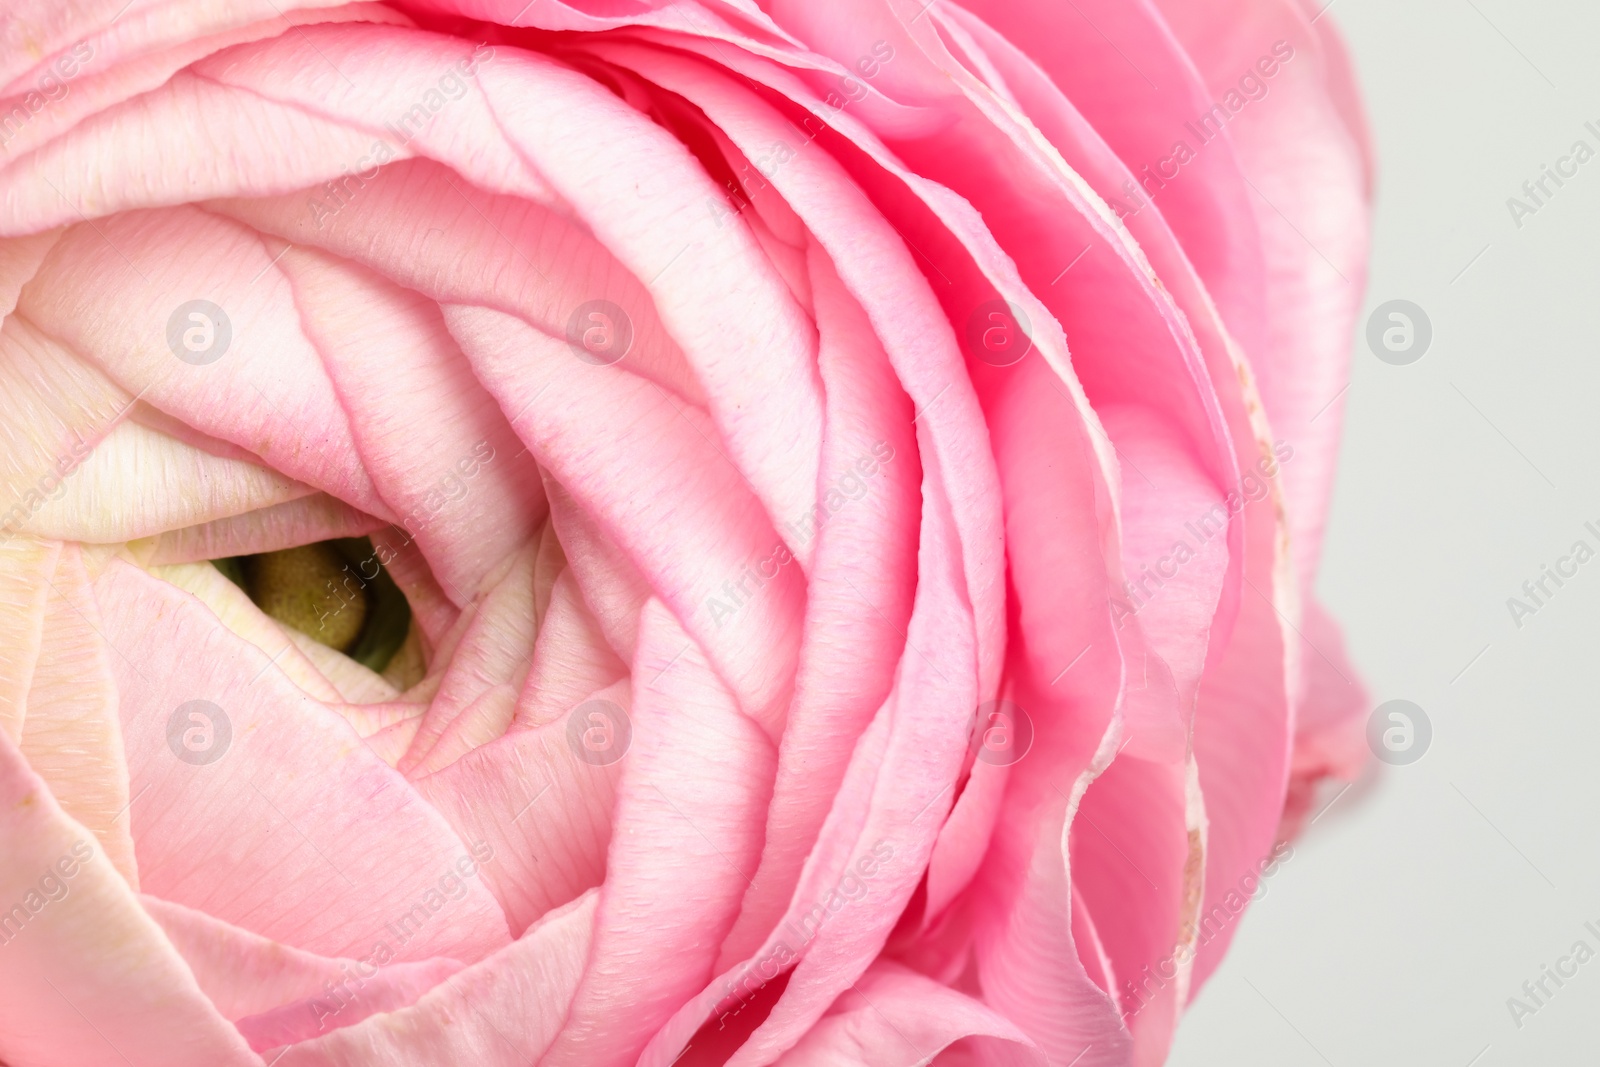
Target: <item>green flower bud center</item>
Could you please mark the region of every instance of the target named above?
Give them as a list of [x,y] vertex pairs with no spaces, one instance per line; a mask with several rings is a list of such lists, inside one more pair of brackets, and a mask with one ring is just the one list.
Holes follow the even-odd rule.
[[368,614],[367,594],[360,578],[349,573],[344,558],[326,542],[255,555],[247,572],[247,591],[265,614],[338,651],[348,650],[361,633]]
[[367,537],[334,539],[273,552],[213,559],[216,568],[244,591],[268,617],[346,655],[377,673],[384,674],[395,664],[390,682],[401,689],[409,688],[425,674],[426,660],[405,595],[383,565],[384,556]]

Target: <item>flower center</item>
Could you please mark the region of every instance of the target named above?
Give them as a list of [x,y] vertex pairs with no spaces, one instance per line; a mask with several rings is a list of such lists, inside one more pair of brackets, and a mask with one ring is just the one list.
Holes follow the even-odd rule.
[[326,542],[257,555],[247,571],[247,591],[265,614],[308,635],[323,644],[343,652],[353,644],[365,624],[368,609],[365,585],[349,574],[340,555]]
[[369,538],[346,538],[309,544],[272,552],[215,560],[214,565],[244,590],[266,615],[382,673],[406,639],[411,613],[404,595],[381,565]]

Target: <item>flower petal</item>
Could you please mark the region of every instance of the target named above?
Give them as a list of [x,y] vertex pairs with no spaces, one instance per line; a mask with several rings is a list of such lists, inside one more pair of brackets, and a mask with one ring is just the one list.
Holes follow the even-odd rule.
[[710,979],[718,945],[729,928],[755,868],[775,757],[770,741],[713,673],[705,655],[657,600],[645,609],[633,674],[642,680],[634,693],[631,742],[619,784],[612,841],[597,913],[594,948],[565,1026],[540,1063],[552,1065],[573,1062],[609,1067],[633,1063],[655,1030]]
[[408,1007],[370,1017],[356,1025],[289,1048],[277,1062],[286,1067],[458,1067],[466,1062],[484,1067],[525,1067],[546,1051],[566,1015],[590,948],[596,905],[594,893],[548,915],[514,943],[452,977]]
[[41,777],[67,816],[94,833],[107,858],[135,891],[140,887],[127,810],[130,802],[128,774],[117,712],[119,697],[111,667],[112,653],[101,636],[99,616],[78,546],[63,546],[50,586],[39,659],[34,671],[20,747],[32,770]]
[[[507,942],[502,911],[481,883],[471,881],[464,899],[446,902],[437,889],[466,849],[449,827],[401,778],[373,755],[341,717],[297,690],[272,669],[267,654],[228,633],[196,600],[122,562],[114,560],[95,583],[108,641],[120,654],[115,661],[130,781],[140,797],[131,809],[144,891],[204,911],[254,932],[321,955],[362,956],[391,923],[419,926],[396,956],[404,961],[446,955],[469,963]],[[229,728],[212,727],[210,745],[188,759],[181,758],[183,706],[193,700],[208,700]],[[156,663],[173,647],[195,650],[182,677],[146,672],[135,665]]]
[[94,834],[65,815],[8,736],[0,736],[0,847],[7,860],[0,868],[0,931],[5,938],[0,955],[0,1055],[13,1064],[59,1064],[63,1067],[99,1067],[119,1059],[184,1067],[260,1067],[260,1061],[206,999],[184,961],[140,907],[132,889],[95,843]]

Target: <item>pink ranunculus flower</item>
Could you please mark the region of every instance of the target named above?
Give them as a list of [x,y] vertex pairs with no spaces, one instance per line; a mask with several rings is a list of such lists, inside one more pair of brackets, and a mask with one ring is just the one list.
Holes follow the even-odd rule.
[[0,1060],[11,1067],[801,1064],[1157,1064],[1321,779],[1359,770],[1363,699],[1334,626],[1311,598],[1363,271],[1370,167],[1362,115],[1340,40],[1309,0],[637,0],[444,0],[335,4],[311,0],[15,0],[0,18],[0,531]]

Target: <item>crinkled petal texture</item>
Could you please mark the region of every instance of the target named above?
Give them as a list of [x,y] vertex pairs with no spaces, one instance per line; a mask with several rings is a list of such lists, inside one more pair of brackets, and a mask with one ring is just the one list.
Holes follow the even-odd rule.
[[[1333,621],[1311,597],[1363,272],[1371,164],[1354,84],[1330,17],[1297,0],[639,0],[420,0],[404,3],[17,0],[0,31],[0,1060],[10,1067],[285,1065],[1156,1064],[1319,780],[1360,770],[1362,694]],[[306,634],[209,562],[364,536],[410,606],[403,670],[376,670]]]

